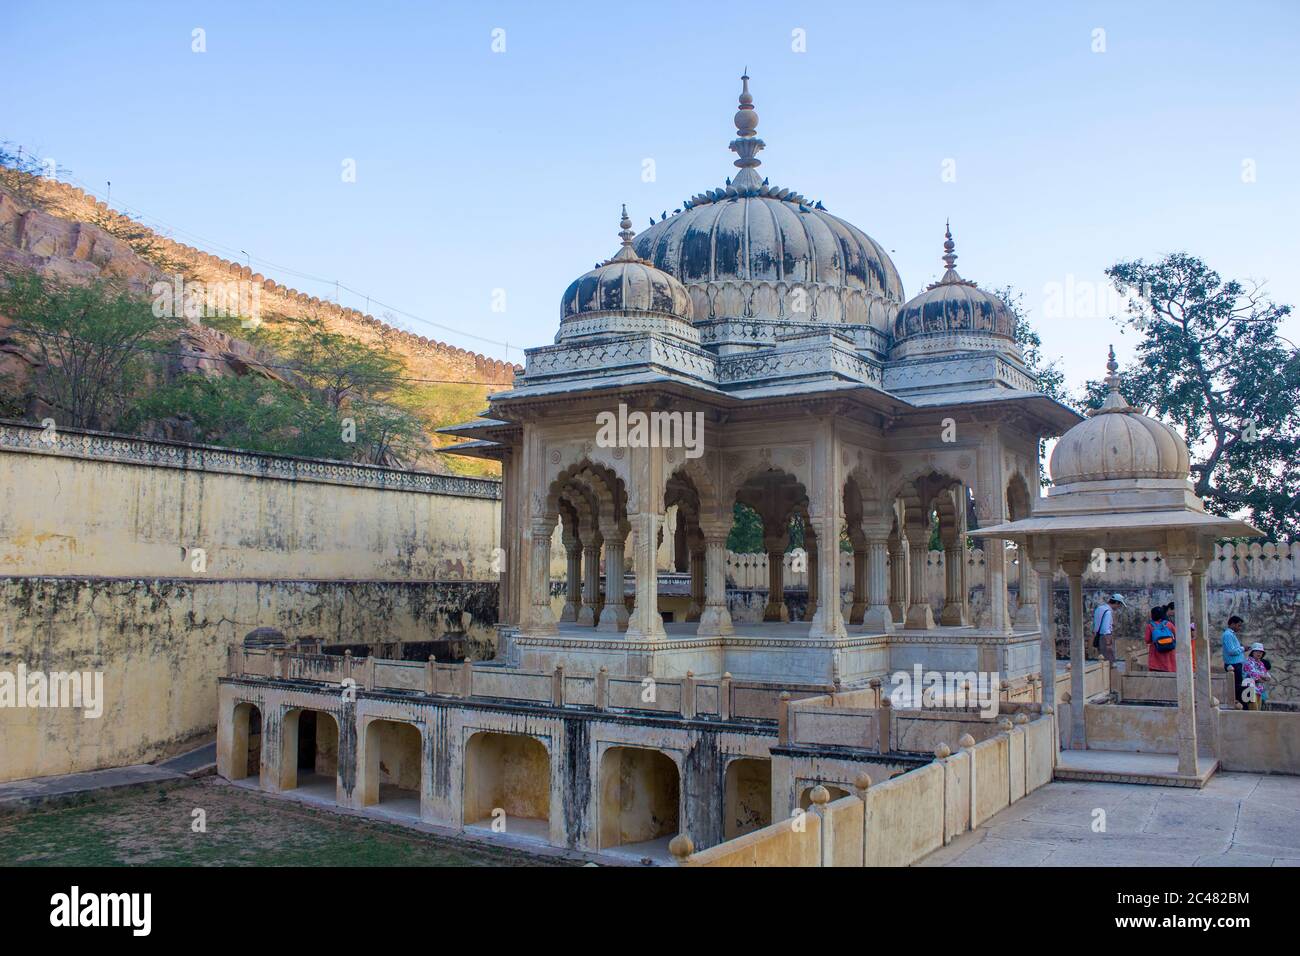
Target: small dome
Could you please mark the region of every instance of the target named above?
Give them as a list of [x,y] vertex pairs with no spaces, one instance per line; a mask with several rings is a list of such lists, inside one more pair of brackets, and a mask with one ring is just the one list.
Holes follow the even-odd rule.
[[1187,481],[1190,470],[1189,450],[1182,437],[1170,426],[1142,414],[1128,404],[1118,389],[1117,365],[1112,347],[1109,358],[1107,381],[1109,392],[1103,406],[1089,412],[1089,418],[1068,430],[1057,443],[1051,456],[1049,468],[1054,487],[1082,482],[1136,479],[1155,479]]
[[637,256],[632,241],[631,223],[624,205],[620,233],[623,245],[616,255],[574,281],[565,291],[561,305],[561,327],[557,340],[602,333],[665,331],[698,342],[698,336],[691,325],[691,301],[685,288],[676,278]]
[[949,228],[945,234],[945,275],[903,306],[894,322],[895,342],[891,357],[900,358],[959,350],[1000,349],[1020,354],[1015,341],[1016,317],[999,297],[976,287],[975,283],[962,279],[955,270],[955,245]]

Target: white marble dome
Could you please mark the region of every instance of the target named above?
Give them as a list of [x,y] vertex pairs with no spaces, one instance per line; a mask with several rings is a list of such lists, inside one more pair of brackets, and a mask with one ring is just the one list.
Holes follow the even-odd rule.
[[736,119],[738,137],[730,145],[740,157],[734,164],[741,169],[734,181],[692,197],[674,214],[654,223],[635,238],[636,253],[681,281],[690,293],[696,323],[714,319],[754,319],[798,323],[848,323],[870,325],[887,334],[905,297],[897,269],[883,248],[861,230],[792,190],[770,185],[755,172],[760,163],[755,154],[765,147],[755,132],[758,120],[748,88],[746,76]]
[[1070,428],[1060,439],[1051,454],[1049,469],[1053,486],[1132,479],[1188,480],[1190,469],[1190,454],[1185,441],[1172,427],[1145,415],[1129,405],[1118,389],[1117,366],[1112,349],[1108,366],[1109,393],[1101,408],[1090,411],[1088,419]]
[[946,269],[942,278],[903,306],[894,321],[894,341],[891,358],[906,358],[960,351],[998,350],[1020,356],[1020,350],[1015,341],[1016,317],[1003,300],[959,276],[955,268],[955,245],[949,228],[945,234],[943,259]]
[[657,331],[668,332],[698,343],[698,335],[691,324],[691,301],[686,289],[676,278],[637,256],[632,244],[631,224],[624,206],[620,234],[623,245],[616,255],[572,282],[563,295],[561,305],[561,326],[557,341],[588,335]]

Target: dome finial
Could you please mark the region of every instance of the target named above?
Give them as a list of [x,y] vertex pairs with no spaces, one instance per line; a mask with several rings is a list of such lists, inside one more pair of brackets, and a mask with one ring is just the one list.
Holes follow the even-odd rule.
[[730,149],[740,156],[733,164],[742,170],[733,184],[740,190],[761,185],[761,181],[754,169],[762,163],[755,155],[766,146],[756,135],[758,117],[753,104],[753,97],[749,90],[748,83],[750,78],[746,68],[742,76],[742,91],[739,97],[739,106],[734,118],[737,136],[730,145]]
[[627,211],[626,204],[622,204],[622,208],[620,225],[621,229],[619,235],[623,245],[626,246],[631,246],[634,235],[632,228],[632,224]]
[[1137,411],[1127,401],[1120,391],[1120,378],[1118,372],[1119,367],[1112,344],[1108,350],[1107,374],[1104,380],[1107,393],[1100,407],[1089,411],[1089,416],[1111,412],[1129,413]]
[[620,249],[611,259],[607,260],[605,264],[623,261],[639,261],[640,258],[633,247],[633,239],[635,235],[632,229],[632,224],[625,204],[622,205],[619,236],[622,244]]
[[944,249],[945,253],[942,258],[948,271],[954,271],[957,257],[955,253],[955,245],[950,228],[950,221],[946,219],[945,226],[945,236]]

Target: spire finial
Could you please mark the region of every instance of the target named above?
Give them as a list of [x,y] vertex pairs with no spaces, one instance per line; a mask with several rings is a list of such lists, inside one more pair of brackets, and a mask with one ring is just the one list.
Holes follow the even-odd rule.
[[760,185],[760,180],[754,168],[762,164],[755,156],[765,145],[762,140],[757,138],[758,117],[753,104],[753,97],[749,90],[748,83],[750,78],[746,69],[742,76],[742,89],[739,99],[739,106],[734,119],[738,139],[733,140],[729,147],[740,156],[733,164],[742,170],[734,184],[739,188]]
[[1117,393],[1119,389],[1118,365],[1114,352],[1113,345],[1110,345],[1106,368],[1108,373],[1106,377],[1105,382],[1110,393]]
[[627,247],[632,245],[632,240],[634,236],[632,229],[632,224],[627,211],[626,204],[623,203],[620,224],[621,230],[619,234],[623,246]]
[[1108,359],[1106,364],[1107,374],[1104,380],[1107,393],[1100,407],[1089,411],[1088,416],[1112,413],[1131,413],[1137,411],[1129,405],[1120,391],[1120,378],[1118,372],[1119,367],[1114,353],[1113,344],[1108,349]]
[[957,257],[955,253],[955,245],[950,228],[950,221],[946,219],[945,226],[945,236],[943,261],[948,271],[954,271]]
[[633,245],[635,234],[632,229],[632,224],[625,204],[622,204],[619,236],[621,240],[621,247],[615,255],[599,265],[608,265],[615,262],[636,261],[640,258],[637,254]]

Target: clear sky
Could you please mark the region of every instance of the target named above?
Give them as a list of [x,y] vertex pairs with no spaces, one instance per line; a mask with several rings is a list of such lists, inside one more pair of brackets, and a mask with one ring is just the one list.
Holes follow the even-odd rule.
[[[748,66],[765,149],[761,174],[803,193],[863,229],[891,253],[910,297],[939,276],[943,221],[951,216],[962,275],[986,285],[1021,289],[1049,355],[1062,355],[1070,387],[1103,374],[1105,344],[1113,340],[1123,358],[1134,342],[1088,301],[1114,261],[1185,249],[1227,275],[1266,281],[1275,300],[1300,305],[1296,234],[1300,229],[1300,4],[1293,0],[1154,3],[825,2],[383,3],[97,3],[0,1],[0,137],[55,159],[77,182],[135,213],[177,238],[235,260],[308,293],[333,298],[338,279],[342,304],[365,309],[367,296],[458,332],[403,319],[411,330],[492,355],[522,360],[521,346],[549,344],[558,325],[558,299],[569,281],[616,251],[619,205],[627,202],[636,229],[735,172],[728,149],[741,69]],[[1077,301],[1062,314],[1046,314],[1054,291]],[[496,289],[505,289],[505,312],[492,311]],[[202,30],[207,52],[193,53],[195,28]],[[355,160],[356,182],[343,181],[346,160]],[[493,30],[504,30],[504,52],[495,52]]]

